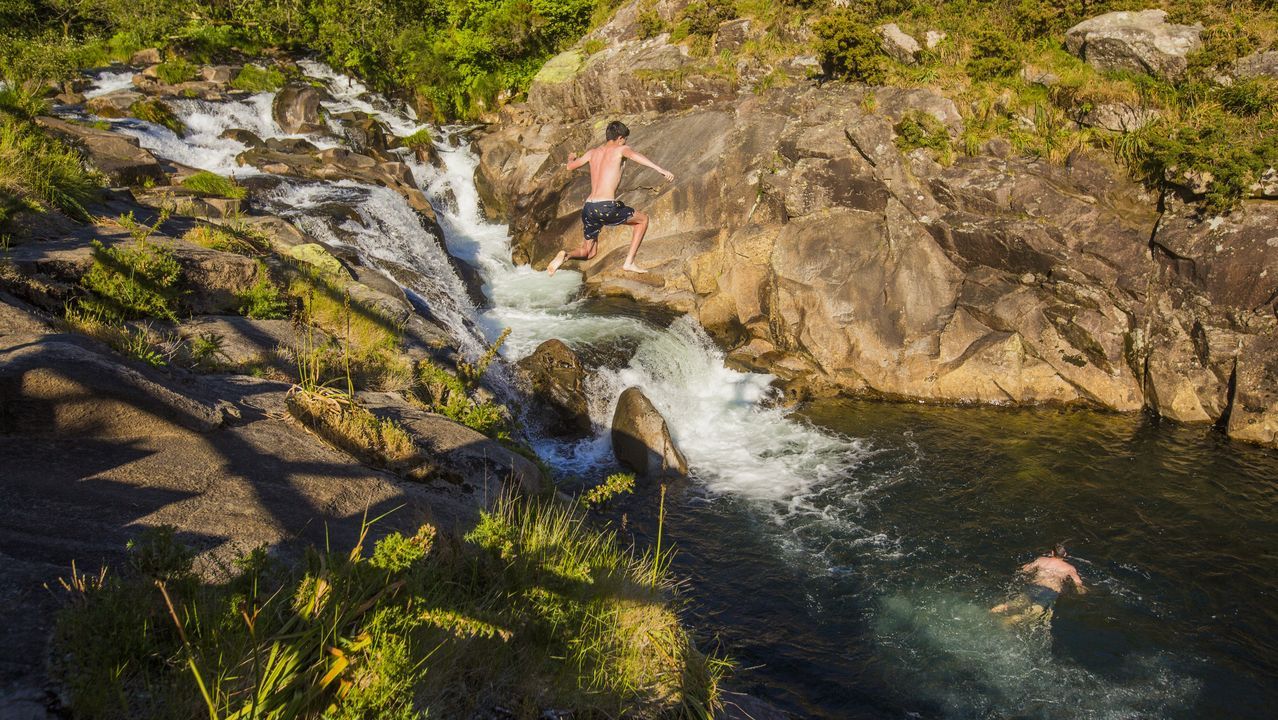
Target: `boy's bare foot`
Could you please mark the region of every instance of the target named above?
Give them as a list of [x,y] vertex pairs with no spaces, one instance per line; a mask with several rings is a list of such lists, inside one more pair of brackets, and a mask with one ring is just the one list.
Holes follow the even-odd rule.
[[632,263],[625,263],[623,266],[623,270],[635,273],[647,273],[648,271],[644,269],[640,268]]
[[549,276],[553,276],[559,268],[560,268],[567,258],[567,253],[561,250],[551,262],[548,266],[547,270]]

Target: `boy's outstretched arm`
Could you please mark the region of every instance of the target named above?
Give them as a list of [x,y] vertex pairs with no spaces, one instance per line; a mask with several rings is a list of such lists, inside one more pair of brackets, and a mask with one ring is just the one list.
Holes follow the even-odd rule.
[[576,170],[580,167],[589,163],[593,152],[593,150],[591,150],[578,157],[575,152],[570,152],[568,158],[567,169],[570,171]]
[[672,181],[674,177],[672,173],[666,170],[655,163],[642,154],[629,147],[625,147],[622,152],[623,157],[633,160],[639,164],[650,168],[662,174],[668,181]]

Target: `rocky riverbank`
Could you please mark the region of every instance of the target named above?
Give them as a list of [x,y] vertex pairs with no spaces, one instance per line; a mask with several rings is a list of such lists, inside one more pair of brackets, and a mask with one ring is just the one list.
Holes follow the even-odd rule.
[[[418,178],[436,158],[428,129],[409,134],[389,113],[332,110],[336,103],[323,81],[287,61],[253,69],[292,77],[274,96],[235,88],[247,65],[200,67],[198,80],[165,83],[148,52],[132,68],[113,68],[130,86],[111,89],[103,78],[63,94],[35,124],[79,150],[112,187],[84,207],[89,223],[59,213],[24,211],[11,218],[0,258],[0,445],[6,458],[3,485],[10,500],[0,525],[8,646],[0,669],[0,714],[43,718],[50,707],[70,707],[89,716],[117,708],[146,715],[152,696],[127,690],[98,707],[102,682],[160,683],[185,705],[199,696],[180,690],[185,666],[171,673],[133,663],[124,681],[95,677],[95,653],[126,652],[128,645],[85,650],[98,635],[93,583],[76,576],[69,581],[83,599],[86,627],[58,612],[65,600],[48,590],[73,567],[125,576],[141,561],[125,547],[145,528],[166,527],[194,554],[196,575],[212,583],[231,582],[257,547],[293,567],[306,549],[359,547],[367,519],[377,518],[373,538],[400,533],[449,549],[430,555],[431,572],[475,572],[488,550],[479,523],[557,524],[561,544],[551,550],[503,544],[502,558],[528,553],[523,576],[493,582],[558,586],[538,568],[564,553],[592,553],[593,570],[562,589],[556,619],[623,601],[598,595],[597,581],[646,608],[643,621],[680,659],[673,665],[653,654],[650,669],[628,666],[624,687],[639,688],[648,709],[708,700],[697,690],[671,688],[671,668],[707,670],[649,570],[638,585],[610,538],[588,540],[561,509],[493,509],[502,498],[554,496],[550,479],[517,439],[523,435],[493,390],[511,398],[523,391],[486,371],[495,355],[475,341],[466,308],[484,302],[477,274],[446,253],[438,220]],[[493,691],[461,703],[558,702],[572,694],[549,689],[559,653],[550,652],[517,672],[492,670]],[[542,609],[502,595],[500,623],[553,643],[576,631],[536,629]],[[419,576],[369,588],[368,604],[394,597],[396,587],[413,587],[408,606],[443,602]],[[627,641],[604,630],[590,665],[599,683]],[[50,663],[45,647],[57,616],[63,637],[82,644]],[[601,689],[581,709],[633,701],[628,689]],[[103,597],[155,591],[130,581],[102,585]],[[503,626],[498,633],[513,653],[529,653],[530,647]],[[400,255],[359,244],[369,238],[406,244]],[[437,642],[475,637],[449,620]],[[314,204],[290,206],[290,193],[330,193]],[[233,117],[219,138],[195,124]],[[403,671],[376,665],[379,649],[363,661],[365,674]],[[475,649],[467,644],[449,672],[464,672]],[[172,638],[137,629],[162,652]],[[176,598],[195,612],[203,594]],[[482,650],[486,663],[499,662],[505,651]],[[377,682],[414,682],[413,676],[383,676]],[[358,636],[360,609],[345,632]],[[353,554],[352,578],[365,572]],[[448,691],[430,699],[448,708]]]
[[[1126,412],[1144,408],[1177,421],[1216,424],[1236,439],[1278,447],[1278,235],[1278,206],[1268,185],[1261,182],[1228,214],[1202,212],[1194,182],[1179,181],[1151,189],[1133,180],[1102,152],[1081,145],[1059,162],[1025,156],[997,137],[956,156],[917,142],[918,132],[937,134],[937,148],[959,146],[970,109],[927,87],[889,87],[810,81],[815,56],[761,59],[744,55],[726,73],[665,33],[651,36],[649,12],[673,22],[686,2],[630,3],[579,45],[546,64],[523,103],[503,109],[500,122],[477,144],[483,158],[477,177],[491,215],[512,221],[517,257],[540,268],[558,249],[580,241],[576,214],[588,190],[588,179],[563,170],[567,155],[597,142],[603,122],[618,117],[631,125],[633,146],[676,174],[671,186],[643,169],[630,171],[621,198],[654,217],[641,257],[652,272],[640,277],[620,270],[628,235],[605,233],[598,258],[583,265],[587,284],[599,293],[626,296],[694,314],[743,367],[775,373],[796,399],[834,392],[939,402],[1084,405]],[[1146,13],[1109,15],[1070,31],[1070,46],[1093,64],[1137,63],[1151,42],[1178,57],[1140,65],[1151,73],[1176,71],[1200,33]],[[727,59],[761,35],[748,18],[723,22],[713,34],[713,58]],[[1163,34],[1185,42],[1157,42]]]

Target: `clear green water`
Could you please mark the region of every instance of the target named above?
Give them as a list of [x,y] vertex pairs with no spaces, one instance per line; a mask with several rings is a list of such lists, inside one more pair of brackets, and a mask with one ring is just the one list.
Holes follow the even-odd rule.
[[[742,666],[738,684],[805,717],[1130,718],[1273,717],[1278,706],[1278,452],[1231,443],[1209,430],[1156,422],[1147,418],[1073,411],[948,408],[838,401],[806,408],[799,415],[817,425],[863,441],[862,459],[847,475],[816,487],[801,501],[768,502],[707,493],[694,481],[671,495],[666,532],[680,546],[679,568],[691,577],[691,609],[699,625],[717,633]],[[1015,569],[1051,543],[1066,540],[1091,594],[1061,597],[1050,625],[1006,629],[987,610],[1016,591]],[[651,494],[632,500],[626,509],[639,534],[652,533]]]

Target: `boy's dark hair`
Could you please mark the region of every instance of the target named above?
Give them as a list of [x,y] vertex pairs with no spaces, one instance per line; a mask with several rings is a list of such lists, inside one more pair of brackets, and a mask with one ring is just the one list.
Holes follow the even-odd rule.
[[1067,551],[1064,545],[1057,543],[1052,549],[1052,556],[1059,558],[1063,558],[1067,556]]
[[630,132],[628,127],[623,123],[619,121],[611,121],[607,127],[605,135],[608,142],[619,138],[627,138]]

